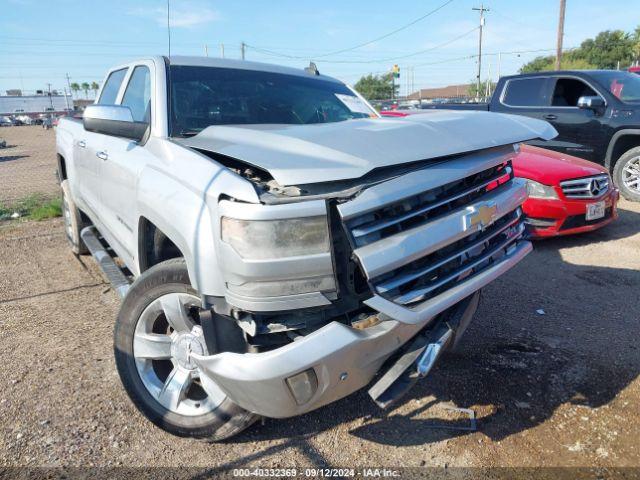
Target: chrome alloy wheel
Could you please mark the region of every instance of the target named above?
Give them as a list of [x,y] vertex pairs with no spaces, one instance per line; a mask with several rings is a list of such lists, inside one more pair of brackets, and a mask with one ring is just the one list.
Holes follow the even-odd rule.
[[640,156],[631,159],[624,166],[622,172],[622,181],[627,188],[640,192]]
[[225,398],[225,394],[212,382],[205,377],[201,377],[199,369],[193,361],[191,354],[206,355],[207,351],[202,329],[197,320],[197,311],[201,304],[200,299],[196,296],[184,293],[170,293],[159,297],[146,307],[138,320],[133,341],[133,354],[138,373],[148,392],[165,408],[174,413],[186,416],[196,416],[212,412]]

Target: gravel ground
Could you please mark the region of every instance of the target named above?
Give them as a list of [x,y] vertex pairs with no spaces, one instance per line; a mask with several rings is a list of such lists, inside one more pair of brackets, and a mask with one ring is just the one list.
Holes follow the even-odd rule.
[[0,203],[10,204],[31,194],[38,193],[49,196],[59,193],[55,176],[56,163],[55,151],[55,135],[53,129],[45,130],[40,126],[16,126],[0,128],[0,140],[6,140],[7,148],[0,149]]
[[[75,258],[66,247],[61,221],[11,223],[0,229],[0,466],[194,466],[224,470],[237,467],[367,466],[528,467],[640,467],[638,404],[640,397],[640,331],[638,293],[640,285],[640,205],[621,202],[621,218],[606,229],[583,236],[538,242],[535,251],[523,263],[485,289],[479,312],[457,352],[447,354],[430,377],[416,386],[398,406],[386,414],[378,410],[363,391],[305,416],[287,420],[267,420],[224,444],[208,444],[172,437],[145,421],[128,400],[117,377],[112,352],[112,329],[119,303],[90,257]],[[476,432],[463,429],[470,424],[465,416],[445,410],[448,405],[473,409],[478,419]]]

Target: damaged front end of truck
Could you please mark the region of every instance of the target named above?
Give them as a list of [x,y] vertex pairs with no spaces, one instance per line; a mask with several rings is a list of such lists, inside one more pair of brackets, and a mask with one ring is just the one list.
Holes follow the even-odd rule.
[[[294,416],[330,403],[368,385],[383,370],[368,392],[381,408],[396,402],[419,378],[427,375],[443,351],[457,343],[478,306],[481,289],[521,261],[533,248],[524,238],[522,204],[526,197],[526,185],[514,177],[511,161],[517,149],[513,142],[375,169],[358,178],[312,183],[280,182],[268,167],[240,160],[223,149],[208,149],[199,135],[184,143],[252,180],[262,202],[256,204],[237,201],[230,195],[219,199],[216,224],[217,252],[227,289],[224,298],[207,298],[205,313],[200,315],[209,352],[192,355],[204,378],[203,385],[215,385],[242,408],[259,415],[278,418]],[[541,128],[534,136],[552,136],[554,132]]]

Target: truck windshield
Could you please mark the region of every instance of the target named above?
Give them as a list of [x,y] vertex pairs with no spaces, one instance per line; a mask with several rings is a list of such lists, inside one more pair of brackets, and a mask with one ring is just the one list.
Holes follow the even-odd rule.
[[640,103],[640,76],[628,72],[618,71],[604,71],[600,72],[593,72],[592,74],[595,79],[621,101],[627,103]]
[[310,124],[336,122],[357,118],[369,117],[376,114],[346,86],[338,82],[309,77],[251,70],[193,66],[170,66],[171,104],[171,135],[181,137],[194,135],[210,125],[279,124]]

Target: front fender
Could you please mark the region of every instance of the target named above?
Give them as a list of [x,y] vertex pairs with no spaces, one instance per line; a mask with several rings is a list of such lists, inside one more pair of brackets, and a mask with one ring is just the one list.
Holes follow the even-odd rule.
[[[243,197],[244,201],[258,202],[257,194],[250,183],[224,167],[197,153],[172,144],[163,153],[175,153],[174,148],[181,150],[180,158],[172,158],[163,166],[147,166],[140,174],[138,186],[138,211],[140,217],[144,217],[162,231],[182,251],[193,287],[202,295],[224,296],[225,286],[220,271],[216,254],[214,236],[218,229],[214,224],[218,216],[217,209],[220,196],[224,194],[235,197]],[[135,228],[139,229],[140,220]],[[141,232],[137,231],[137,239]]]

